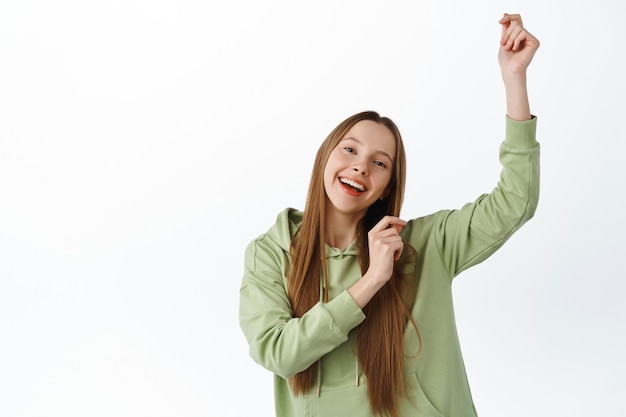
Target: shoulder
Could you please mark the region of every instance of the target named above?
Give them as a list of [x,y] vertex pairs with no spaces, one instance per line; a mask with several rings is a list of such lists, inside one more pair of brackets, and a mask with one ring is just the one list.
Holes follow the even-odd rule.
[[275,222],[266,232],[258,236],[251,241],[248,246],[248,252],[259,246],[265,247],[266,249],[273,248],[283,251],[289,252],[292,239],[300,226],[303,214],[301,211],[291,208],[286,208],[277,215]]
[[446,220],[455,210],[443,209],[430,214],[415,218],[408,221],[406,226],[402,230],[401,235],[404,240],[408,242],[417,249],[427,244],[432,236],[445,224]]
[[288,267],[290,256],[290,249],[292,237],[295,233],[301,222],[302,213],[294,209],[288,208],[279,213],[274,224],[264,233],[258,236],[248,243],[245,251],[244,262],[246,272],[244,275],[244,286],[264,276],[272,280],[281,281],[284,274]]

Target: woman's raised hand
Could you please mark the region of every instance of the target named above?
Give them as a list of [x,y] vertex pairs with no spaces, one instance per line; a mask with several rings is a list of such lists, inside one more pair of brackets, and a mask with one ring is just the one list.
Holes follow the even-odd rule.
[[540,45],[540,42],[524,28],[521,16],[518,14],[505,14],[499,22],[502,27],[502,33],[498,58],[502,73],[504,77],[511,75],[524,75],[527,68]]
[[526,71],[532,59],[540,44],[538,40],[523,27],[521,16],[514,14],[505,14],[499,22],[502,27],[502,32],[498,58],[505,87],[507,108],[507,114],[509,118],[519,121],[525,121],[531,119],[531,115],[526,82]]

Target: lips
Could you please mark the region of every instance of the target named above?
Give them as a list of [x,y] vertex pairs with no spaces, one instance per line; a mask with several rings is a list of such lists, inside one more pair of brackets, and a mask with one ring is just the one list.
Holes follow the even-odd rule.
[[357,195],[365,191],[365,186],[359,182],[356,181],[348,178],[340,177],[339,180],[345,190],[349,192],[351,194]]

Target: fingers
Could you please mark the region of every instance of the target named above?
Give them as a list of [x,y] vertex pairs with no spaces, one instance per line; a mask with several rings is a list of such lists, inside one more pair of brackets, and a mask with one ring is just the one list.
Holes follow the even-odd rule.
[[369,243],[370,251],[385,256],[393,256],[394,261],[397,261],[400,257],[404,248],[404,244],[396,229],[394,228],[390,228],[385,230],[369,234]]
[[381,282],[386,282],[392,277],[394,268],[394,262],[398,261],[403,252],[404,244],[399,233],[408,222],[394,216],[384,216],[368,233],[368,240],[370,263],[366,275],[372,277]]
[[499,22],[502,26],[501,44],[506,51],[518,51],[522,49],[526,40],[532,36],[524,29],[521,17],[519,14],[505,14]]
[[511,50],[515,51],[520,49],[522,43],[526,37],[525,30],[521,26],[511,24],[507,30],[507,37],[504,41],[503,45],[506,50]]
[[398,261],[400,258],[403,251],[404,245],[405,244],[402,244],[399,249],[395,251],[394,256],[394,261]]
[[392,216],[384,216],[371,230],[371,232],[377,232],[382,231],[391,227],[393,227],[399,233],[402,229],[407,223],[407,222],[403,220],[398,217]]
[[510,22],[515,21],[519,22],[520,25],[522,25],[522,19],[520,15],[518,14],[510,14],[504,13],[503,17],[500,19],[499,23],[504,25],[508,25]]
[[407,222],[395,216],[385,216],[372,228],[368,234],[370,249],[380,253],[388,253],[389,255],[393,254],[394,261],[397,261],[400,257],[402,253],[404,245],[399,234]]

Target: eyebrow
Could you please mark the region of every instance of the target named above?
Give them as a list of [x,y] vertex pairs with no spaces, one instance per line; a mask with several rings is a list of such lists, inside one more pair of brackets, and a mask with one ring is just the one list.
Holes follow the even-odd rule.
[[[360,145],[363,145],[363,142],[351,136],[350,137],[346,137],[340,140],[342,142],[346,140],[350,140]],[[388,153],[381,150],[376,150],[375,153],[379,154],[386,157],[392,162],[395,160],[388,154]]]

